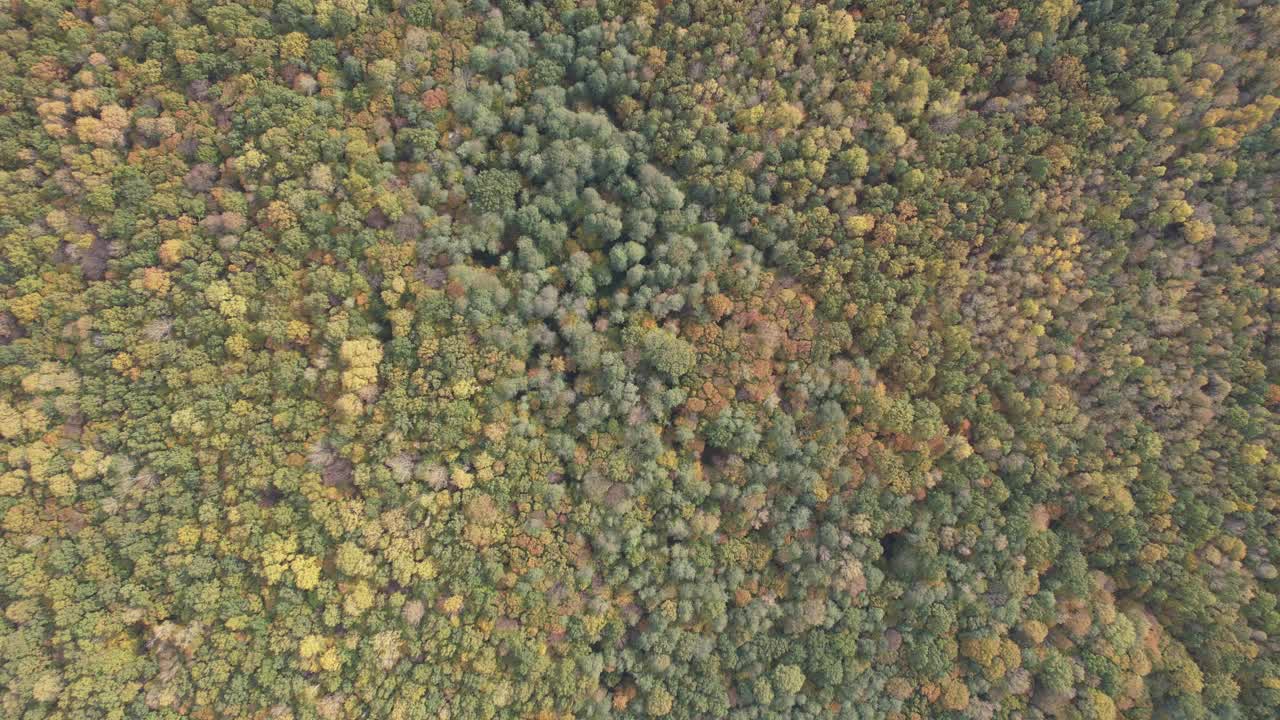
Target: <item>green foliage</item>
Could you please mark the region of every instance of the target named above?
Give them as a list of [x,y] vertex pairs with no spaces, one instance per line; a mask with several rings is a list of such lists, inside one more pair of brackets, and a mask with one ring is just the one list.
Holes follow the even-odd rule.
[[509,211],[514,208],[515,197],[520,188],[520,179],[518,175],[509,171],[487,169],[479,172],[467,185],[468,197],[476,212],[480,213]]
[[676,382],[695,367],[697,358],[695,350],[689,343],[668,331],[660,328],[654,328],[643,332],[639,343],[645,361],[654,369],[671,381]]
[[1280,13],[1272,3],[1058,1],[1010,4],[869,2],[408,2],[10,3],[0,19],[0,718],[30,718],[1011,718],[1273,718],[1280,715],[1279,355],[1277,351]]

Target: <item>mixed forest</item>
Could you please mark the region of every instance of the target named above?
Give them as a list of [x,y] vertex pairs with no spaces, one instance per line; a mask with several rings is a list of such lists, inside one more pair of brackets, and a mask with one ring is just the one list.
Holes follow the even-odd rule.
[[1269,0],[801,0],[13,0],[0,7],[0,716],[20,720],[474,718],[1272,720],[1280,713],[1280,6]]

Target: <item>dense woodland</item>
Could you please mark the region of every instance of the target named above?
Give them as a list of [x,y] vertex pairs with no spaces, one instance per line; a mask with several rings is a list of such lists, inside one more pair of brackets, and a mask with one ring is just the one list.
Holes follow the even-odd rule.
[[433,718],[1274,719],[1280,707],[1280,6],[1264,0],[758,2],[631,0],[12,0],[0,13],[0,717],[20,720]]

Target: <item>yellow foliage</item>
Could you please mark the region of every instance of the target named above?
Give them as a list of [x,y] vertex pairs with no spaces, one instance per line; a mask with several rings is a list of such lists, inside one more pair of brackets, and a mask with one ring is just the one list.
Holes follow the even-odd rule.
[[851,14],[844,10],[833,13],[832,18],[832,34],[835,39],[840,42],[849,42],[853,40],[856,34],[858,28],[858,24],[853,18]]
[[243,318],[247,311],[247,303],[245,299],[238,295],[232,294],[219,303],[219,310],[223,315],[229,319],[238,319]]
[[441,605],[442,611],[448,615],[457,615],[461,610],[463,606],[463,598],[459,595],[453,595],[443,601]]
[[0,476],[0,496],[14,496],[21,493],[25,483],[23,474],[19,471],[15,470]]
[[667,715],[672,710],[674,703],[674,697],[663,686],[658,686],[650,693],[646,703],[646,709],[648,714],[652,716],[658,717]]
[[1048,634],[1048,626],[1038,620],[1027,620],[1023,625],[1023,634],[1035,647],[1042,643]]
[[50,493],[56,497],[63,498],[69,498],[75,494],[76,488],[73,480],[68,474],[58,474],[47,479],[47,485]]
[[322,669],[329,672],[337,671],[341,666],[341,659],[335,647],[329,647],[321,657],[319,663]]
[[360,415],[363,410],[363,403],[357,396],[352,393],[346,393],[338,398],[335,402],[335,406],[340,416],[346,419],[351,419]]
[[266,218],[273,227],[280,229],[287,229],[296,226],[297,219],[295,215],[288,205],[281,201],[277,200],[271,202],[267,207],[265,211]]
[[350,588],[343,602],[343,609],[348,615],[355,616],[359,616],[369,609],[374,604],[374,596],[368,585],[362,582]]
[[1087,706],[1087,716],[1092,720],[1114,720],[1117,716],[1117,709],[1113,700],[1107,695],[1096,689],[1092,689],[1087,696],[1088,701]]
[[1178,199],[1169,204],[1169,209],[1170,215],[1175,222],[1181,223],[1186,221],[1192,217],[1194,210],[1189,203],[1182,199]]
[[860,236],[865,235],[875,228],[876,222],[874,216],[867,214],[859,214],[845,218],[844,223],[847,230],[852,234]]
[[1203,242],[1214,237],[1216,230],[1215,226],[1211,223],[1195,220],[1188,220],[1183,226],[1183,233],[1188,242],[1195,243]]
[[465,399],[472,396],[478,389],[478,387],[473,379],[469,378],[465,378],[455,383],[451,388],[453,395],[457,398]]
[[299,656],[305,659],[313,657],[322,652],[326,644],[325,640],[322,636],[316,635],[308,635],[301,640],[299,644]]
[[103,124],[112,129],[117,131],[127,128],[130,124],[130,119],[128,111],[118,105],[112,104],[103,108],[100,115]]
[[968,706],[970,699],[968,687],[962,682],[953,678],[948,678],[941,683],[941,691],[940,702],[945,709],[955,711],[963,710]]
[[149,267],[144,269],[141,284],[144,289],[160,295],[167,293],[171,285],[169,274],[160,268]]
[[344,341],[340,349],[340,358],[347,368],[342,374],[342,385],[345,390],[358,390],[378,382],[377,366],[382,361],[382,346],[376,339],[370,338]]
[[255,148],[250,148],[241,156],[235,160],[241,172],[251,172],[262,166],[268,158]]
[[1139,551],[1138,558],[1145,563],[1153,563],[1158,562],[1164,559],[1168,556],[1168,550],[1165,546],[1155,543],[1148,543]]
[[766,123],[768,127],[786,132],[795,129],[804,121],[805,115],[801,105],[794,103],[781,103],[767,110]]
[[178,543],[186,547],[192,547],[199,541],[200,535],[200,529],[194,525],[188,525],[179,529],[177,535]]
[[164,265],[172,267],[180,262],[183,257],[185,246],[182,240],[174,239],[170,239],[163,242],[158,249],[158,254],[159,258]]
[[304,590],[314,589],[318,584],[321,570],[320,564],[316,558],[308,556],[300,556],[293,559],[290,565],[294,575],[294,585],[298,588]]
[[305,343],[309,341],[310,335],[310,327],[304,322],[300,320],[291,320],[288,325],[287,329],[287,333],[290,339],[299,343]]
[[22,504],[16,504],[9,508],[5,513],[2,526],[6,531],[13,533],[23,533],[31,531],[35,527],[36,519],[34,511],[30,505]]
[[4,401],[0,401],[0,438],[9,439],[13,439],[20,436],[22,432],[22,415],[10,405]]
[[1000,651],[1000,639],[993,635],[986,635],[981,637],[973,637],[964,639],[960,645],[961,653],[984,667],[991,665],[998,656]]
[[305,57],[309,44],[309,39],[303,32],[292,32],[281,38],[279,45],[279,51],[281,59],[288,61],[301,59]]
[[40,293],[29,293],[9,301],[8,307],[11,313],[19,320],[24,323],[31,323],[40,317],[40,306],[44,299]]
[[1268,457],[1269,453],[1266,447],[1259,443],[1251,443],[1245,445],[1241,452],[1241,456],[1246,465],[1257,465],[1263,462]]
[[297,548],[297,539],[292,537],[282,539],[277,537],[269,543],[262,554],[263,574],[269,584],[273,584],[279,581],[284,572],[288,567]]
[[474,479],[471,473],[460,467],[456,467],[452,472],[450,478],[452,483],[459,489],[466,489],[474,486]]
[[32,695],[35,700],[39,702],[46,703],[52,702],[57,699],[62,692],[62,684],[58,675],[53,672],[48,672],[40,676],[32,687]]
[[238,333],[230,336],[225,340],[224,345],[228,353],[236,357],[241,357],[247,353],[250,347],[248,340]]

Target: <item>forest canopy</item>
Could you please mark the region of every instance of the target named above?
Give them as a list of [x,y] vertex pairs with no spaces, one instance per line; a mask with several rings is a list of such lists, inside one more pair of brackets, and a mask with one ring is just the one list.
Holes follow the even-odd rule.
[[14,0],[0,9],[0,716],[17,720],[461,718],[1272,720],[1280,709],[1280,5],[1258,0],[845,1],[601,0]]

